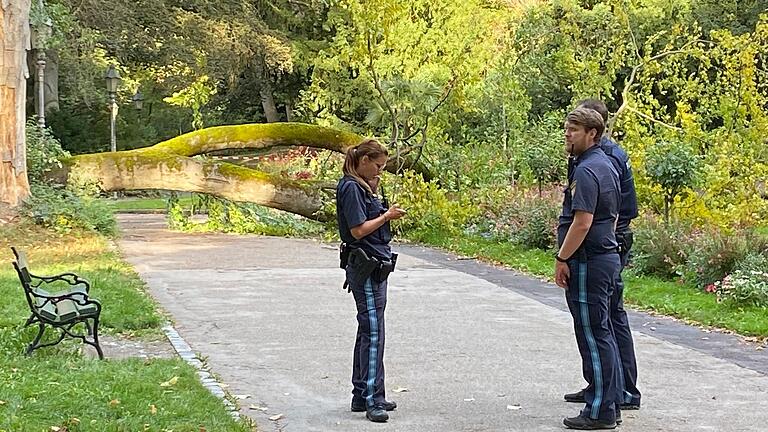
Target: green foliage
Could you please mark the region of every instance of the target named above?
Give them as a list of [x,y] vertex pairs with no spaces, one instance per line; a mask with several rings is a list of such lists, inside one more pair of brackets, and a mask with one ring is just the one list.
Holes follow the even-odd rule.
[[646,216],[636,219],[633,225],[635,241],[632,250],[632,265],[638,274],[652,275],[670,279],[678,276],[678,271],[685,262],[683,240],[687,233],[685,228],[677,224],[671,224],[661,223],[657,218]]
[[768,308],[768,274],[764,271],[750,271],[738,270],[719,281],[715,282],[715,290],[718,300],[740,306],[751,306]]
[[540,193],[544,184],[551,184],[563,180],[567,174],[567,166],[563,142],[562,124],[563,114],[558,112],[548,114],[546,118],[533,126],[529,133],[529,141],[522,150],[526,157],[526,163],[530,170],[532,176],[538,184]]
[[[186,231],[211,231],[244,234],[256,234],[282,236],[316,236],[324,233],[325,228],[322,224],[285,212],[250,203],[241,203],[207,195],[196,195],[190,208],[185,208],[178,198],[173,197],[168,200],[168,218],[169,228]],[[197,222],[192,219],[192,215],[197,213],[206,213],[205,221]]]
[[29,120],[26,125],[27,176],[30,182],[34,184],[42,183],[45,174],[56,168],[61,168],[60,158],[69,157],[69,153],[63,150],[60,143],[47,128],[41,130],[34,121]]
[[392,223],[395,229],[401,233],[406,233],[410,237],[416,239],[423,233],[437,229],[443,230],[448,233],[457,233],[462,231],[465,224],[477,211],[475,207],[468,204],[467,200],[458,200],[452,199],[445,190],[440,188],[435,181],[426,182],[419,175],[412,172],[405,172],[402,177],[386,176],[383,180],[388,188],[390,202],[398,205],[407,210],[407,215],[401,219]]
[[32,194],[24,204],[23,212],[39,224],[51,228],[58,233],[67,233],[75,230],[86,229],[112,236],[116,231],[116,224],[111,209],[103,202],[95,198],[98,188],[94,185],[78,183],[78,174],[72,174],[68,187],[53,185],[43,179],[45,174],[54,169],[61,167],[60,159],[69,155],[47,129],[41,130],[32,122],[28,122],[26,128],[27,138],[27,156],[28,174]]
[[669,222],[671,207],[680,194],[694,186],[699,166],[699,159],[690,147],[680,143],[668,142],[662,142],[651,148],[646,155],[646,173],[651,182],[659,186],[664,193],[664,213],[665,221]]
[[111,209],[107,204],[96,198],[79,195],[64,187],[39,184],[31,185],[32,196],[25,203],[23,211],[37,223],[50,228],[59,233],[68,233],[78,229],[92,230],[107,235],[114,235],[118,229]]
[[173,105],[191,109],[193,118],[192,123],[192,127],[196,130],[202,129],[204,125],[202,111],[202,109],[216,92],[216,88],[210,83],[208,75],[203,75],[187,87],[179,91],[174,92],[172,96],[163,98],[163,101]]
[[538,248],[544,250],[551,250],[556,245],[556,232],[558,216],[561,208],[562,192],[556,188],[552,188],[540,193],[531,189],[526,190],[512,189],[507,193],[495,198],[494,202],[484,205],[485,212],[475,219],[474,231],[501,240],[510,241],[526,248]]

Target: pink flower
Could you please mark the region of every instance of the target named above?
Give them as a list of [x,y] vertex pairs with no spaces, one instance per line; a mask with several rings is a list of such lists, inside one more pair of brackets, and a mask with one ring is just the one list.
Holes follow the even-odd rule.
[[716,292],[716,286],[713,284],[708,284],[705,289],[707,293],[712,293]]

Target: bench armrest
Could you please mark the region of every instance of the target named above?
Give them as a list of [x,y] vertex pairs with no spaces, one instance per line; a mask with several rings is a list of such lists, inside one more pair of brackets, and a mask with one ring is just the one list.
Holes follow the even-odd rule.
[[85,287],[86,294],[90,291],[90,285],[89,281],[73,273],[64,273],[52,276],[40,276],[29,273],[29,275],[33,280],[32,285],[37,288],[41,286],[44,283],[48,284],[60,281],[65,282],[71,286],[83,284]]
[[85,305],[93,302],[98,303],[98,301],[89,297],[87,293],[79,292],[55,293],[57,294],[43,293],[33,290],[30,293],[34,298],[46,300],[37,306],[42,306],[48,303],[56,304],[57,303],[64,300],[71,300],[80,305]]

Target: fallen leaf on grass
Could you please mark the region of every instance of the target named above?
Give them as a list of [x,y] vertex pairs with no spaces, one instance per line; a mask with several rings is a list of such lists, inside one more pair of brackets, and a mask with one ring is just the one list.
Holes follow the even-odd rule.
[[271,421],[277,421],[283,418],[283,414],[282,413],[269,417],[270,422]]
[[157,413],[157,409],[155,405],[153,404],[151,405],[150,406],[150,413],[154,415]]
[[397,393],[408,392],[409,390],[409,389],[402,387],[398,387],[394,389],[393,392]]
[[161,387],[169,387],[175,385],[178,381],[178,376],[174,376],[169,380],[160,384]]
[[115,407],[119,405],[120,404],[120,400],[116,399],[114,399],[109,402],[110,407]]

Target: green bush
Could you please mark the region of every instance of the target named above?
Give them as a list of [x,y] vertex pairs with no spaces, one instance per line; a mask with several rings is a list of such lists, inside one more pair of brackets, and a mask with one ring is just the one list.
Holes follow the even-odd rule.
[[768,274],[764,271],[752,271],[736,270],[735,272],[725,277],[722,281],[718,281],[714,283],[716,293],[719,301],[732,304],[738,306],[747,306],[768,307]]
[[679,276],[680,268],[685,262],[684,244],[687,230],[676,224],[666,224],[652,216],[646,215],[639,218],[633,222],[634,237],[635,241],[632,250],[632,266],[639,274],[652,275],[668,278]]
[[478,219],[475,229],[493,237],[513,242],[527,248],[552,249],[556,243],[556,230],[560,211],[562,195],[558,187],[542,191],[541,196],[536,190],[512,190],[500,197],[494,198],[495,202],[485,206],[485,212],[482,219]]
[[[46,173],[61,166],[60,159],[69,156],[69,153],[63,150],[58,140],[52,136],[48,129],[41,130],[31,121],[26,124],[28,177],[30,181],[31,195],[25,203],[24,212],[39,224],[48,227],[60,233],[67,233],[74,229],[88,229],[112,236],[116,231],[116,223],[111,209],[103,202],[95,198],[95,187],[88,188],[74,181],[67,187],[47,184],[44,179]],[[77,179],[73,175],[71,180]]]
[[42,183],[44,175],[53,169],[61,167],[60,159],[69,156],[69,153],[62,149],[60,142],[53,136],[48,128],[41,130],[32,119],[26,123],[27,172],[30,183]]
[[[169,226],[173,229],[188,231],[211,231],[244,234],[257,234],[283,236],[312,236],[322,233],[324,228],[321,224],[297,215],[251,203],[236,202],[203,194],[196,194],[191,209],[185,208],[175,196],[169,199],[168,212]],[[203,222],[197,223],[191,220],[191,214],[198,213],[207,213],[207,219]]]
[[461,233],[471,216],[477,212],[476,206],[470,205],[466,200],[454,199],[434,181],[426,182],[416,173],[406,171],[401,177],[387,176],[384,181],[388,189],[390,204],[397,204],[407,210],[407,215],[393,223],[394,228],[398,231],[418,240],[422,234],[432,231],[440,231],[448,233]]
[[67,233],[76,228],[92,230],[107,235],[112,235],[116,233],[117,229],[112,210],[104,201],[91,197],[82,197],[64,187],[38,184],[31,184],[32,196],[25,202],[24,211],[29,216],[37,223],[50,228],[59,233]]

